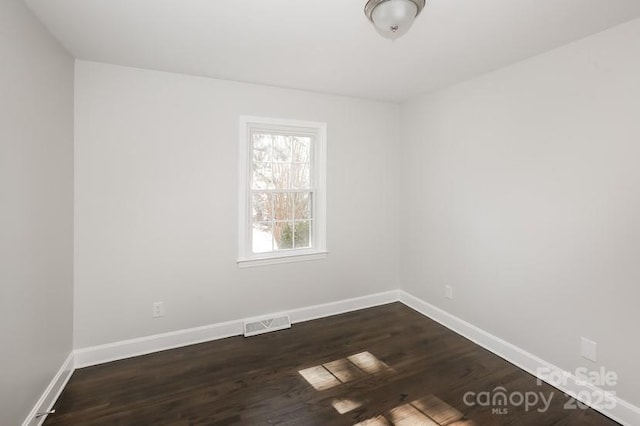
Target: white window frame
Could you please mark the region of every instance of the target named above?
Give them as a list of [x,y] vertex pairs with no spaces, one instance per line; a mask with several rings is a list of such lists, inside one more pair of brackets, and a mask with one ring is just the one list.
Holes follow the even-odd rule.
[[[327,165],[326,161],[327,153],[326,145],[327,123],[251,116],[240,116],[239,123],[239,199],[238,257],[237,262],[240,267],[248,267],[300,261],[313,260],[324,258],[327,254],[326,241],[326,175]],[[267,130],[307,134],[313,136],[311,169],[313,198],[311,217],[312,230],[311,237],[311,247],[263,253],[252,253],[252,216],[250,199],[251,195],[251,166],[253,160],[251,146],[251,132],[255,130]]]

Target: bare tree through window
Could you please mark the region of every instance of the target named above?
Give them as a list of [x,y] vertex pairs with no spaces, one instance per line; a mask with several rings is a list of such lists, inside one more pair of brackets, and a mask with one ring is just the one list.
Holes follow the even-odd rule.
[[253,228],[253,251],[257,253],[280,250],[309,247],[311,242],[313,193],[310,171],[313,139],[309,136],[278,134],[263,132],[255,132],[251,134],[252,146],[252,175],[251,186],[252,194],[251,205]]

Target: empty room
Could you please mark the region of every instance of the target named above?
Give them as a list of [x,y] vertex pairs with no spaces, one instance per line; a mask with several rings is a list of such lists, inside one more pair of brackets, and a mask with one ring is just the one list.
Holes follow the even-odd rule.
[[0,0],[0,313],[0,425],[263,425],[330,426],[640,425],[640,15],[639,0]]

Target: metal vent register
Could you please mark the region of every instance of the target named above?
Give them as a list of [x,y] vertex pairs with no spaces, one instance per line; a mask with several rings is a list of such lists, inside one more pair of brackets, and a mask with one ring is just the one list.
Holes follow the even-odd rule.
[[280,316],[261,319],[251,320],[244,323],[244,336],[247,337],[265,333],[290,328],[291,324],[289,315],[284,315]]

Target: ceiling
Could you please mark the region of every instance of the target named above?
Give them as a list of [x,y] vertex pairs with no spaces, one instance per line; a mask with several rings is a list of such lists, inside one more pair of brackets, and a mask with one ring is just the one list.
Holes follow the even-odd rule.
[[425,9],[407,35],[393,42],[378,35],[363,13],[364,0],[26,0],[27,4],[74,56],[81,59],[166,71],[380,100],[399,102],[549,50],[640,16],[640,0],[428,0]]

